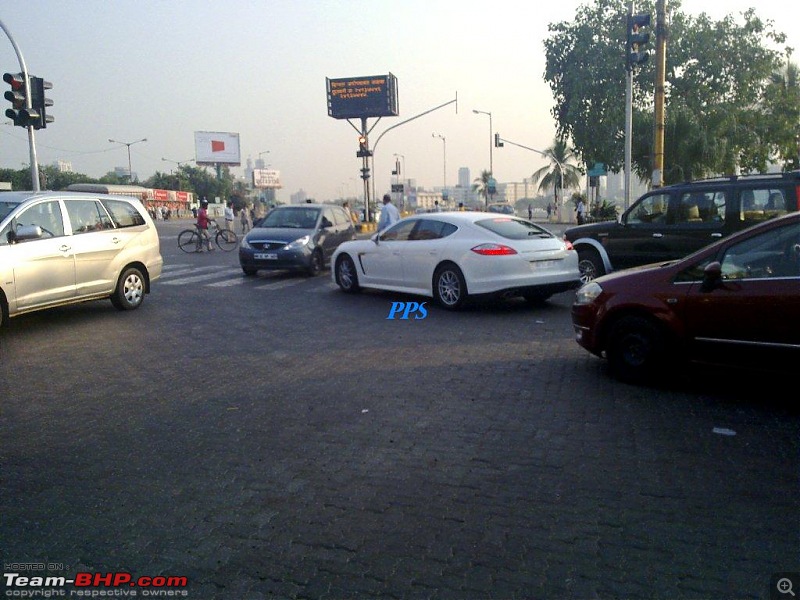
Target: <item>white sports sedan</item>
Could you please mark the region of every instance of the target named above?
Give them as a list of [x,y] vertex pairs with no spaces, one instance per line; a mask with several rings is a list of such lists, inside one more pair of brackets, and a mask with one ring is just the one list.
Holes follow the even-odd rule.
[[356,292],[362,287],[389,290],[432,297],[444,308],[455,309],[463,305],[468,297],[485,295],[522,296],[533,302],[543,301],[554,294],[578,287],[580,283],[577,254],[570,244],[532,222],[511,216],[481,212],[444,212],[410,216],[368,239],[345,242],[333,254],[331,275],[335,283],[345,292]]

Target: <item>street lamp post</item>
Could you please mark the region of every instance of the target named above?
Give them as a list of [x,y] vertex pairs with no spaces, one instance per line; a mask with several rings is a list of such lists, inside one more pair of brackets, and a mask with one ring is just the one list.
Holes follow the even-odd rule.
[[433,133],[432,136],[441,139],[443,143],[443,184],[442,191],[443,203],[447,202],[446,195],[446,139],[444,135],[438,134]]
[[[405,155],[395,153],[393,157],[402,159],[402,169],[401,171],[399,162],[396,162],[396,169],[397,183],[400,184],[404,181],[402,178],[405,173]],[[402,213],[405,209],[405,185],[403,185],[403,191],[401,192],[400,203],[400,209]]]
[[491,112],[482,111],[473,109],[473,113],[477,114],[481,114],[488,115],[489,119],[489,140],[490,170],[490,175],[493,175],[493,148],[492,139],[493,135],[492,116]]
[[258,159],[261,160],[261,157],[265,154],[269,154],[270,152],[268,149],[267,151],[263,151],[258,153]]
[[132,142],[122,142],[111,139],[107,140],[112,143],[116,143],[121,144],[127,146],[128,159],[129,167],[129,183],[132,183],[132,173],[131,156],[131,152],[130,147],[134,144],[147,141],[147,138],[143,138]]

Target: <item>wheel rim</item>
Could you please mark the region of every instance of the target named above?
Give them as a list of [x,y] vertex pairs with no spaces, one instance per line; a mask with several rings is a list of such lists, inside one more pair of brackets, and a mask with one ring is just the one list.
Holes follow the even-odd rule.
[[580,279],[583,284],[587,283],[595,279],[597,275],[595,267],[591,260],[580,260],[579,265]]
[[130,273],[125,279],[123,283],[123,295],[126,301],[129,306],[137,306],[143,300],[144,287],[142,279],[136,274]]
[[461,297],[461,285],[457,274],[451,270],[446,270],[441,273],[438,279],[437,284],[438,293],[440,298],[443,303],[449,306],[457,304]]
[[650,342],[646,336],[631,333],[623,339],[621,346],[621,355],[625,364],[634,367],[640,367],[646,363],[651,352],[651,346]]
[[342,287],[346,289],[351,289],[353,285],[354,281],[352,265],[349,260],[342,260],[339,264],[339,282]]

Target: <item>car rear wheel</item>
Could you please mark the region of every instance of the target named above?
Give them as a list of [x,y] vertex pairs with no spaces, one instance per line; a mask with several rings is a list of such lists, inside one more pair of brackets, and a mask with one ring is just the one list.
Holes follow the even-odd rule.
[[578,250],[580,278],[582,283],[587,283],[598,277],[602,276],[606,273],[604,265],[598,252],[593,249]]
[[357,274],[355,266],[351,258],[347,254],[340,256],[336,263],[336,281],[342,291],[349,293],[357,292],[360,288]]
[[434,274],[433,281],[433,292],[436,302],[441,306],[447,309],[453,310],[462,306],[466,300],[467,296],[467,289],[465,280],[461,271],[455,264],[448,263],[439,267]]
[[130,267],[123,272],[119,279],[114,293],[111,297],[111,301],[114,307],[120,310],[132,310],[138,308],[142,303],[144,299],[145,289],[145,279],[141,271],[135,267]]
[[633,316],[628,316],[620,319],[612,328],[607,349],[607,356],[612,373],[621,380],[633,383],[640,383],[654,378],[662,364],[665,354],[665,339],[657,324],[645,318]]

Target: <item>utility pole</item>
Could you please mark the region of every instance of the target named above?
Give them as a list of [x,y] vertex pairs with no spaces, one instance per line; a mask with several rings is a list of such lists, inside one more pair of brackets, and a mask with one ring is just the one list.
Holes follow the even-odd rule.
[[654,135],[654,161],[652,177],[652,186],[656,188],[663,186],[664,155],[665,121],[665,68],[667,32],[665,0],[656,0],[656,73],[654,107],[655,122]]

